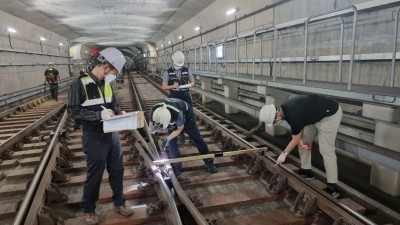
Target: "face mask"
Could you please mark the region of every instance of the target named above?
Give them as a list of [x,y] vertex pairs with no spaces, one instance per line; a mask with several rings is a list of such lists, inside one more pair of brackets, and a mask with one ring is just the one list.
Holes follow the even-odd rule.
[[116,79],[116,75],[108,74],[107,76],[106,74],[105,81],[106,83],[110,83],[114,80]]
[[181,66],[179,66],[173,65],[174,69],[176,70],[180,70],[181,68]]

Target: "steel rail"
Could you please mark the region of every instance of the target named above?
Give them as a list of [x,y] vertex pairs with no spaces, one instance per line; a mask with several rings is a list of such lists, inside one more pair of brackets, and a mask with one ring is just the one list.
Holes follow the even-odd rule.
[[[32,202],[43,176],[43,174],[48,165],[51,156],[53,151],[51,150],[53,149],[55,144],[58,139],[58,135],[62,129],[64,125],[65,121],[67,117],[67,112],[65,111],[61,120],[55,132],[56,135],[53,136],[47,149],[44,155],[32,181],[30,185],[26,195],[14,220],[13,225],[19,225],[23,224],[25,217],[27,213],[30,209]],[[66,104],[65,102],[62,106],[64,107]]]

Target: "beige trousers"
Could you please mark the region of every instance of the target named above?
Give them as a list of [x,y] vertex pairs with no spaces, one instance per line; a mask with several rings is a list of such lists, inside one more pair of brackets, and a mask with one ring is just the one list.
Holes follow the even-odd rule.
[[[302,139],[306,142],[312,144],[312,143],[317,134],[318,136],[319,148],[320,152],[323,157],[324,164],[328,183],[337,183],[338,177],[337,160],[335,150],[335,142],[340,123],[342,116],[342,110],[340,105],[338,111],[334,115],[327,117],[316,123],[305,127],[303,133]],[[301,163],[301,169],[311,169],[311,151],[299,147],[299,152]]]

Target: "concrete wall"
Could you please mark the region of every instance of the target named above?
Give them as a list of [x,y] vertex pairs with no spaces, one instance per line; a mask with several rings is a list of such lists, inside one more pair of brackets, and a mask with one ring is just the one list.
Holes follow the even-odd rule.
[[[3,82],[0,82],[0,96],[33,87],[43,84],[44,80],[43,75],[49,61],[55,63],[55,68],[59,70],[61,78],[69,77],[69,71],[68,67],[69,59],[65,57],[58,56],[69,56],[69,40],[66,38],[37,26],[27,21],[22,20],[5,12],[0,11],[0,59],[0,78]],[[39,41],[41,36],[47,39],[42,43],[43,54],[32,54],[12,52],[12,50],[20,50],[29,52],[42,53]],[[10,47],[7,29],[9,27],[15,28],[16,33],[11,33],[11,41],[13,49]],[[30,66],[21,66],[21,64],[37,64]],[[59,49],[59,43],[63,44]],[[11,64],[20,64],[18,65],[9,65]]]

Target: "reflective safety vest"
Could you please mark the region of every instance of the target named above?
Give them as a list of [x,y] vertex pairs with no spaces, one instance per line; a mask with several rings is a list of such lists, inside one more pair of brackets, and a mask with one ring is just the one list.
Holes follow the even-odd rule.
[[[179,80],[174,69],[173,68],[169,68],[167,71],[169,76],[168,85],[173,85],[175,81],[176,82],[180,84],[178,85],[183,85],[188,84],[190,83],[188,69],[189,68],[183,67],[179,70],[181,71],[181,76]],[[178,90],[180,91],[188,91],[189,89],[190,88],[187,88],[183,89]],[[176,91],[174,90],[172,89],[172,91]]]
[[86,95],[86,99],[81,105],[81,106],[89,109],[95,111],[100,111],[104,110],[100,107],[102,106],[106,106],[106,109],[107,108],[111,107],[107,104],[111,104],[113,95],[112,89],[110,84],[105,82],[104,87],[104,92],[102,92],[102,91],[96,82],[92,78],[88,73],[85,73],[80,79],[83,85],[84,90]]

